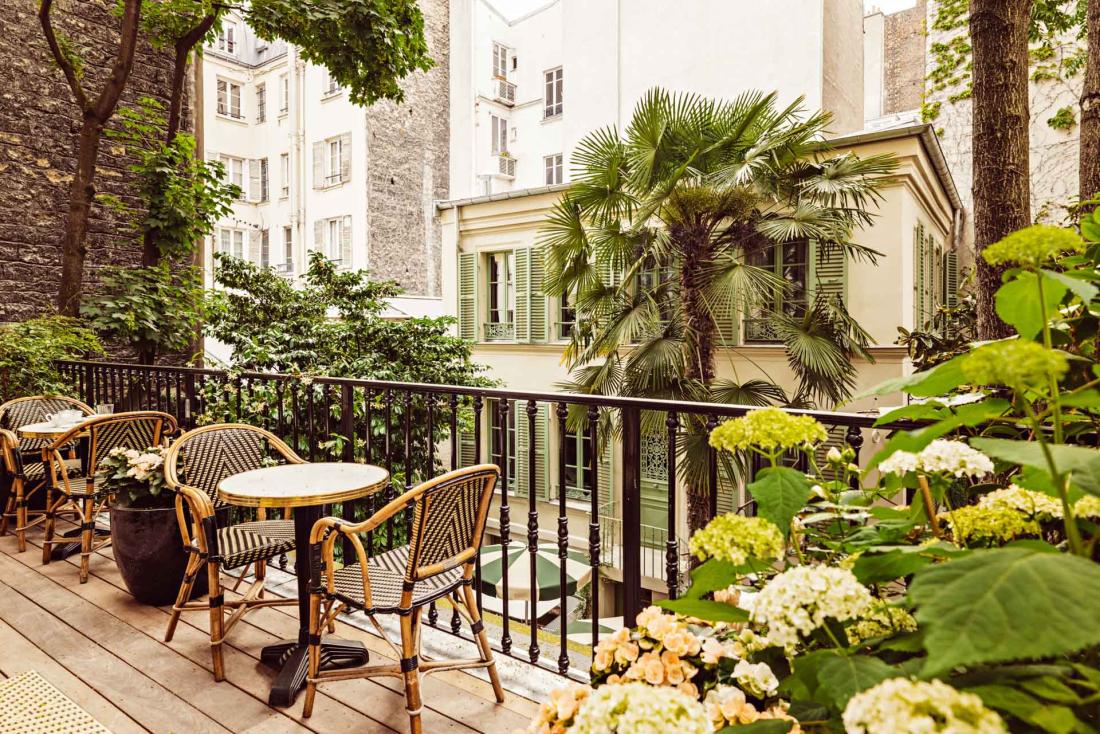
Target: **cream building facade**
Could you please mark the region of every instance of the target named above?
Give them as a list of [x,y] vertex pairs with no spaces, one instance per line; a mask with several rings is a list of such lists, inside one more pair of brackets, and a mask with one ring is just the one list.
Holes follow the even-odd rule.
[[[883,198],[872,226],[855,233],[856,241],[883,254],[876,264],[813,256],[804,266],[810,291],[828,287],[842,296],[850,312],[873,337],[874,363],[858,363],[857,391],[912,371],[904,348],[894,345],[898,325],[910,329],[926,320],[937,306],[952,299],[957,272],[957,241],[961,203],[931,125],[914,126],[845,136],[833,141],[837,151],[866,156],[889,152],[898,156],[899,170],[882,183]],[[443,302],[458,321],[459,332],[475,341],[474,356],[511,390],[549,391],[569,376],[561,360],[572,313],[541,292],[540,226],[565,187],[559,185],[444,202],[439,205],[443,235]],[[520,406],[521,420],[507,427],[511,455],[524,461],[532,442],[537,452],[538,501],[548,503],[539,514],[543,538],[552,542],[559,494],[566,493],[571,544],[586,548],[592,491],[598,492],[605,559],[611,558],[605,579],[614,585],[621,562],[621,548],[617,545],[620,474],[616,465],[618,451],[614,446],[601,463],[599,487],[593,487],[582,468],[590,449],[584,436],[559,435],[556,420],[541,406],[534,436],[530,435]],[[661,473],[667,449],[663,436],[642,437],[642,492],[643,582],[657,597],[665,592],[663,547],[667,536],[667,475]],[[719,350],[718,375],[742,381],[762,376],[790,390],[796,381],[788,366],[784,348],[750,322],[739,318],[732,348]],[[465,460],[488,460],[502,426],[487,408],[481,431],[486,439],[482,457],[473,457],[470,442],[464,444]],[[899,396],[884,396],[846,405],[844,410],[871,411],[897,403]],[[743,498],[727,487],[718,493],[720,509],[731,509]],[[869,457],[882,437],[866,430],[864,450]],[[559,476],[556,464],[563,443],[567,461],[566,476]],[[527,477],[526,464],[511,467],[510,476]],[[523,537],[526,528],[514,525],[512,537]],[[599,612],[602,616],[615,611],[610,605]]]

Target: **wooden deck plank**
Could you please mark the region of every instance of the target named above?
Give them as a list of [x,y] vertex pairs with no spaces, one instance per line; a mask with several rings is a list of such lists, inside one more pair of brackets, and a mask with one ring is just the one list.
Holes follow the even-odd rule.
[[43,607],[7,584],[11,562],[7,557],[0,557],[0,592],[6,601],[0,608],[0,618],[23,633],[25,637],[152,732],[216,732],[220,734],[228,730],[122,659],[110,654],[96,643],[49,613],[43,613]]
[[[497,705],[488,682],[459,671],[447,671],[422,678],[425,729],[434,732],[508,732],[526,727],[539,706],[536,702],[509,693],[504,704]],[[397,716],[387,718],[386,723],[402,731],[407,727],[402,683],[394,678],[376,678],[369,680],[328,682],[319,688],[319,693],[348,704],[375,718],[380,711],[397,712]],[[226,643],[258,659],[258,650],[271,642],[297,635],[297,612],[293,606],[255,610],[229,634]],[[342,622],[338,622],[338,636],[363,641],[372,655],[372,662],[393,662],[392,650],[379,637]],[[116,565],[99,563],[94,574],[120,589],[125,589]],[[186,622],[208,634],[208,617],[200,612],[181,616],[181,625]],[[380,709],[370,697],[378,695],[376,691],[365,691],[363,684],[384,688],[391,692],[396,700],[386,700]],[[312,718],[307,723],[317,719],[323,700],[319,699]],[[477,653],[472,640],[469,644],[471,657]],[[300,702],[288,711],[300,712]],[[110,547],[100,552],[110,557]],[[227,599],[235,596],[227,590]]]
[[14,628],[0,620],[0,677],[7,678],[33,669],[115,734],[147,734],[148,730],[142,727],[124,712],[25,638]]

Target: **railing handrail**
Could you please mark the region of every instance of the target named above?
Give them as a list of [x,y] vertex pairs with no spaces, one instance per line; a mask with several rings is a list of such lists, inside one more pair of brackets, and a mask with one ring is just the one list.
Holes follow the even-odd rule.
[[[606,408],[629,408],[641,410],[712,415],[718,417],[740,417],[760,406],[600,395],[565,392],[550,392],[471,386],[376,380],[369,379],[245,371],[235,372],[228,370],[194,367],[156,365],[88,360],[61,360],[59,364],[80,367],[85,365],[117,369],[130,369],[212,376],[233,376],[238,379],[249,379],[283,381],[299,381],[304,377],[317,384],[346,385],[365,388],[439,394],[460,394],[487,399],[520,400],[542,402],[561,402]],[[861,413],[782,408],[784,412],[812,417],[824,423],[865,428],[878,427],[886,430],[911,429],[921,424],[910,421],[901,421],[875,426],[880,416]]]

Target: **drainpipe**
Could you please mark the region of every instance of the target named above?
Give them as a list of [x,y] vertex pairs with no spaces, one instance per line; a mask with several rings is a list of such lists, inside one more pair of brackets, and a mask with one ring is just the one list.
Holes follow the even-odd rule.
[[293,106],[294,124],[293,137],[295,150],[294,155],[298,174],[295,178],[298,199],[296,208],[298,236],[301,247],[297,249],[301,254],[300,265],[296,266],[296,274],[303,272],[308,261],[307,255],[307,226],[306,185],[307,173],[305,149],[305,106],[303,102],[304,96],[305,73],[304,64],[299,57],[297,47],[291,46],[289,52],[292,69],[288,69],[288,73],[293,73],[293,93],[290,102]]

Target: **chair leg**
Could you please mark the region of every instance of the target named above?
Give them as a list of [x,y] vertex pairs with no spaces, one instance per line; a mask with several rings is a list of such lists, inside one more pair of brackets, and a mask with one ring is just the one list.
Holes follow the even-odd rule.
[[202,559],[197,553],[191,552],[189,556],[187,565],[176,600],[171,613],[164,639],[165,642],[170,642],[173,638],[176,627],[183,608],[190,598],[194,583],[203,563]]
[[17,479],[13,483],[13,496],[15,515],[15,524],[14,533],[17,539],[18,552],[25,552],[26,548],[26,530],[28,519],[27,500],[24,494],[24,489],[22,481]]
[[90,570],[90,563],[95,533],[95,501],[90,499],[83,499],[81,503],[80,511],[81,527],[81,545],[79,581],[82,585],[88,581]]
[[494,692],[497,703],[504,703],[504,693],[495,664],[494,656],[477,607],[475,594],[471,585],[462,586],[465,604],[473,622],[472,628],[477,630],[474,635],[482,661],[489,663],[487,670]]
[[402,660],[400,662],[404,677],[406,701],[406,709],[410,719],[410,734],[422,734],[420,681],[419,676],[419,631],[421,608],[414,608],[411,613],[400,618]]
[[224,635],[224,604],[223,591],[220,582],[220,568],[217,562],[207,562],[207,569],[209,585],[210,632],[213,669],[215,681],[221,681],[225,679],[222,639]]
[[317,683],[316,682],[320,669],[320,624],[321,594],[312,593],[310,599],[310,618],[309,622],[310,640],[308,649],[309,661],[305,698],[303,712],[303,717],[307,718],[311,716],[315,701]]
[[55,528],[55,520],[56,504],[54,498],[54,493],[52,489],[47,488],[45,498],[45,510],[44,537],[42,547],[42,565],[50,564]]
[[11,493],[6,502],[0,518],[0,536],[7,535],[10,520],[15,514],[17,505],[14,490],[14,485],[10,489]]

